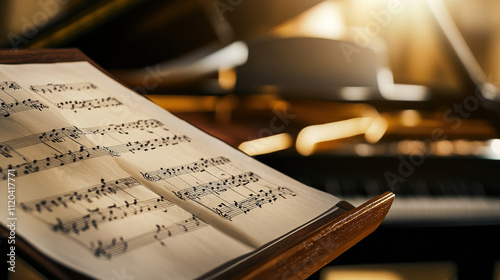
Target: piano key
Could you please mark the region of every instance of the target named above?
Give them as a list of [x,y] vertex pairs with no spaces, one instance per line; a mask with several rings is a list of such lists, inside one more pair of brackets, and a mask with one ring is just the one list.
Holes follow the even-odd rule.
[[[410,223],[421,223],[430,224],[434,223],[442,225],[447,222],[451,223],[474,224],[500,224],[500,198],[476,197],[442,197],[438,198],[434,197],[424,197],[402,198],[397,196],[384,222],[388,224],[395,223],[395,224]],[[349,202],[355,206],[359,206],[366,201],[367,197],[358,197],[354,198],[349,198]]]

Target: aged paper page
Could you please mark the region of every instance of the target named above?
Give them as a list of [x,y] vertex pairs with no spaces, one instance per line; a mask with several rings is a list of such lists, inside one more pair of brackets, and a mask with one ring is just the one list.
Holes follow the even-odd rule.
[[[114,81],[86,62],[70,63],[19,65],[1,65],[0,73],[2,111],[0,144],[1,182],[7,186],[10,170],[14,170],[16,204],[15,215],[2,209],[1,223],[6,224],[9,217],[17,218],[16,232],[51,258],[95,277],[109,279],[125,270],[127,274],[146,278],[192,278],[264,244],[311,220],[336,204],[337,198],[305,186],[267,167],[179,119]],[[7,202],[9,193],[0,193],[0,199]]]

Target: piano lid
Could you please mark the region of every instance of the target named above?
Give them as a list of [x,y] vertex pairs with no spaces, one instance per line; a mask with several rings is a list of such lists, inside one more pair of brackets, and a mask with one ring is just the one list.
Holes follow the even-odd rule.
[[171,0],[95,0],[90,1],[70,0],[54,0],[36,2],[17,0],[15,1],[2,1],[0,13],[6,13],[1,18],[5,22],[3,31],[0,27],[0,46],[4,48],[20,48],[31,47],[38,48],[77,47],[105,68],[136,68],[158,63],[178,57],[196,49],[214,44],[214,49],[219,48],[235,41],[258,35],[268,31],[273,27],[315,5],[322,0],[301,1],[297,0]]

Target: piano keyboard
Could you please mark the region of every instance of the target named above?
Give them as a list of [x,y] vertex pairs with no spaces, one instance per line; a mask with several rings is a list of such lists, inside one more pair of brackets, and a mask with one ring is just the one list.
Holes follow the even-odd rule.
[[[396,198],[384,223],[416,225],[448,224],[453,225],[481,225],[500,224],[500,161],[496,160],[477,158],[428,158],[410,174],[398,174],[400,159],[393,157],[365,158],[361,157],[331,157],[323,156],[305,157],[287,156],[264,156],[256,158],[306,184],[328,192],[357,206],[386,191],[391,191],[396,194]],[[395,184],[390,184],[384,175],[388,172],[399,176],[404,180]]]

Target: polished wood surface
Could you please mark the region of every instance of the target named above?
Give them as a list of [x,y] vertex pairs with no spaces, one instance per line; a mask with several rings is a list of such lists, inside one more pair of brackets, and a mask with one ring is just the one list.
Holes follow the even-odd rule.
[[293,244],[282,244],[279,252],[264,257],[260,256],[256,262],[244,262],[213,277],[207,277],[211,279],[305,279],[324,266],[371,233],[380,225],[387,213],[394,199],[394,193],[387,192],[351,210],[332,220],[326,221],[324,220],[308,229],[308,234],[303,236]]

